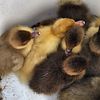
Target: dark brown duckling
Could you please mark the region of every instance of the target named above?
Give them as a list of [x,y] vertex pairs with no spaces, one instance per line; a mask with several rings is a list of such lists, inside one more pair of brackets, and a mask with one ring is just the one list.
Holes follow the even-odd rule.
[[89,9],[88,8],[82,1],[78,0],[69,0],[71,1],[67,0],[66,1],[64,0],[59,0],[62,1],[63,4],[59,7],[58,13],[58,17],[64,18],[68,17],[66,18],[71,18],[75,20],[75,21],[82,20],[83,20],[87,23],[84,25],[84,29],[87,30],[88,29],[91,22],[92,20],[93,22],[93,18],[92,14],[91,14]]
[[73,84],[68,88],[61,90],[59,94],[58,100],[100,100],[100,77],[87,77],[89,78],[82,79],[82,80],[77,82]]
[[69,56],[71,57],[67,59],[65,53],[64,55],[64,51],[59,51],[57,52],[52,54],[48,56],[48,58],[42,62],[42,63],[35,67],[34,74],[31,80],[30,81],[29,85],[31,89],[34,89],[32,90],[38,93],[51,94],[56,92],[64,86],[62,85],[66,85],[66,86],[73,83],[76,80],[80,79],[84,76],[86,67],[87,67],[87,63],[86,59],[82,58],[84,57],[78,56]]

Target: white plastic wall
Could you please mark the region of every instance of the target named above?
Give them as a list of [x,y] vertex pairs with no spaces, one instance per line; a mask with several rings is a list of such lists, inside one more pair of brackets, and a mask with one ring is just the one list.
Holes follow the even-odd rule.
[[[57,7],[57,4],[59,0],[0,0],[0,34],[2,34],[5,30],[13,25],[20,24],[26,24],[31,25],[36,22],[46,18],[55,16],[55,12]],[[100,5],[99,7],[100,3],[100,0],[82,0],[90,7],[91,11],[98,15],[100,15]]]

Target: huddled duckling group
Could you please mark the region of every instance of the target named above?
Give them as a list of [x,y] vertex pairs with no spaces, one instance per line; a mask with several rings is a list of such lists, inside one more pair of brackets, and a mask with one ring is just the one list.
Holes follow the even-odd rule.
[[57,18],[44,21],[37,24],[32,27],[22,26],[17,26],[12,28],[5,33],[0,37],[0,56],[1,54],[0,61],[0,75],[10,74],[8,73],[13,72],[19,77],[20,82],[21,82],[28,85],[32,90],[38,93],[42,93],[48,95],[58,92],[59,94],[58,100],[99,100],[100,94],[100,77],[100,41],[100,19],[99,17],[95,17],[89,10],[85,4],[81,3],[80,4],[80,0],[71,0],[69,1],[61,0],[61,4],[58,11],[58,16]]

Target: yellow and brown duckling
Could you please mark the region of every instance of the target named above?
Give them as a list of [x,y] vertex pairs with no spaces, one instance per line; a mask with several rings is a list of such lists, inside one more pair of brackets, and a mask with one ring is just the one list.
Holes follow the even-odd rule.
[[19,70],[23,65],[24,61],[26,55],[30,52],[32,44],[33,44],[32,39],[32,32],[33,32],[32,28],[31,28],[24,26],[16,26],[12,28],[3,34],[1,35],[0,40],[0,75],[4,75],[10,73],[10,72]]

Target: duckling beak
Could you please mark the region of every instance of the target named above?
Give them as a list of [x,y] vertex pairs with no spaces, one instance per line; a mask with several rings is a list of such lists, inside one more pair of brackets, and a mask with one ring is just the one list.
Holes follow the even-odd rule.
[[33,38],[34,38],[40,35],[40,32],[35,29],[37,28],[33,28],[32,37]]
[[82,26],[82,28],[85,24],[85,21],[81,20],[78,21],[77,22],[76,20],[75,25]]
[[71,55],[72,53],[72,49],[67,49],[66,48],[65,53],[67,57]]

